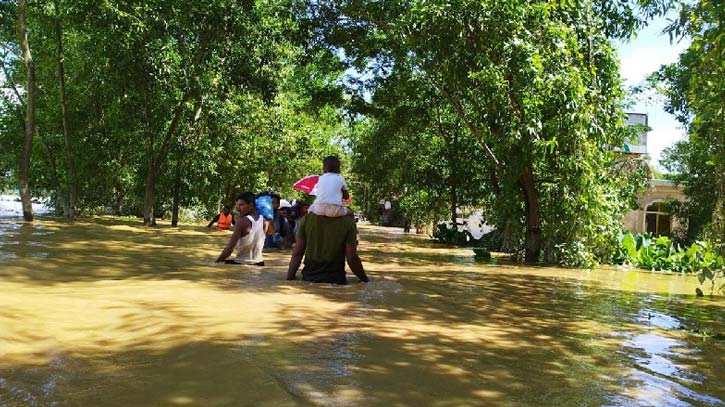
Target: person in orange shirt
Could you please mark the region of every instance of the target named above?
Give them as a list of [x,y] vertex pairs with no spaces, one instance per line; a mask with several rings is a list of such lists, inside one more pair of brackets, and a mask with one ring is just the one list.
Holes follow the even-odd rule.
[[219,230],[229,230],[231,226],[235,224],[234,216],[231,213],[231,208],[227,205],[225,205],[222,211],[218,214],[211,220],[207,226],[209,229],[216,221],[217,225],[216,228]]

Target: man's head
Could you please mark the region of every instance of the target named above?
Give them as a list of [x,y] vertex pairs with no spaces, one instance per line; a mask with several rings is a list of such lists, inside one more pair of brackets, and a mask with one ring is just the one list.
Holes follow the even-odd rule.
[[302,202],[298,204],[297,212],[298,210],[298,217],[301,217],[307,214],[308,210],[309,210],[310,204],[305,202]]
[[269,195],[271,196],[272,201],[272,205],[274,210],[276,211],[280,206],[281,197],[279,194],[273,193]]
[[223,213],[226,215],[229,215],[230,211],[231,211],[231,207],[228,205],[224,205],[223,209]]
[[328,156],[323,159],[323,173],[340,173],[340,168],[341,166],[339,158],[336,156]]
[[292,215],[291,214],[290,208],[286,207],[283,207],[279,209],[280,216],[287,218],[288,218]]
[[254,206],[255,196],[252,192],[243,192],[237,196],[237,209],[240,216],[245,216],[254,210]]

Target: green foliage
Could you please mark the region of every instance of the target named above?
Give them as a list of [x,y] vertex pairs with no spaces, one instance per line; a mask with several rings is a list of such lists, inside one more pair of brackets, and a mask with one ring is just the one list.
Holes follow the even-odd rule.
[[559,264],[565,267],[590,269],[598,264],[593,254],[588,251],[586,246],[581,242],[571,242],[569,243],[563,243],[556,246],[558,255],[558,260]]
[[[402,196],[423,191],[436,198],[429,203],[427,216],[443,220],[453,203],[451,179],[475,184],[455,187],[475,205],[486,209],[485,217],[514,236],[525,230],[527,258],[559,262],[581,243],[586,251],[580,258],[610,258],[622,213],[630,208],[633,198],[645,179],[640,171],[621,171],[611,145],[622,145],[632,132],[623,124],[623,93],[615,51],[607,35],[625,37],[642,21],[627,1],[611,7],[604,2],[452,1],[434,4],[423,0],[404,3],[393,1],[367,2],[350,0],[323,7],[319,15],[328,20],[326,41],[345,49],[350,65],[370,73],[365,89],[373,93],[371,103],[363,105],[362,113],[375,120],[369,128],[374,135],[363,136],[355,147],[366,160],[355,168],[362,174],[386,174],[373,200],[394,192]],[[445,144],[439,142],[446,128],[451,135],[459,125],[457,143]],[[655,2],[642,2],[649,12],[658,13]],[[463,161],[463,170],[473,170],[474,177],[450,164]]]
[[[78,208],[86,213],[101,212],[142,215],[148,172],[157,166],[155,213],[168,212],[176,199],[182,207],[195,208],[196,212],[214,213],[241,190],[273,190],[291,195],[291,184],[302,176],[321,172],[321,158],[328,154],[346,155],[341,142],[347,135],[346,119],[340,109],[345,102],[338,78],[344,69],[332,49],[313,47],[306,5],[291,1],[242,1],[217,0],[201,3],[187,0],[169,1],[58,1],[59,14],[50,3],[30,2],[31,45],[38,68],[38,134],[36,138],[31,183],[36,195],[50,195],[59,205],[64,198],[68,175],[61,128],[55,35],[55,22],[62,23],[71,143],[79,185]],[[24,71],[18,59],[14,2],[1,2],[0,7],[0,40],[3,72],[0,76],[4,89],[0,103],[0,171],[2,182],[13,186],[22,135],[22,103],[11,90],[23,94]],[[178,111],[178,123],[172,127]]]
[[454,227],[443,223],[438,225],[437,229],[432,236],[437,242],[456,245],[463,245],[468,243],[472,238],[469,232],[461,227]]
[[[672,175],[673,180],[684,186],[688,200],[674,208],[676,215],[689,220],[688,241],[692,242],[698,239],[714,241],[725,239],[725,140],[722,136],[722,129],[725,125],[725,119],[722,113],[722,102],[725,97],[725,57],[721,51],[725,45],[725,32],[721,23],[725,18],[725,9],[717,2],[701,0],[681,3],[679,18],[673,21],[668,30],[672,40],[687,36],[692,40],[687,50],[681,54],[678,62],[662,67],[650,77],[650,84],[666,97],[666,109],[677,117],[687,130],[688,138],[665,151],[663,165]],[[719,248],[721,254],[725,254],[725,250]]]
[[701,284],[707,279],[714,283],[718,277],[725,275],[725,259],[718,254],[713,244],[703,241],[697,241],[689,247],[682,247],[672,242],[670,238],[663,236],[655,238],[648,234],[633,234],[629,232],[620,235],[619,239],[620,247],[620,261],[641,268],[656,271],[663,270],[676,272],[697,274],[699,280]]
[[364,205],[367,218],[374,219],[381,199],[398,199],[400,212],[411,223],[424,224],[443,219],[450,219],[450,208],[453,201],[459,206],[476,204],[482,202],[483,182],[481,175],[486,173],[483,155],[460,122],[430,86],[423,77],[413,72],[395,72],[380,83],[372,99],[372,104],[362,109],[367,119],[356,121],[351,144],[353,155],[353,170],[357,179],[366,181],[360,187],[367,191],[363,198],[370,201]]
[[475,248],[473,249],[474,253],[474,257],[477,259],[484,260],[491,260],[492,256],[490,251],[484,248]]

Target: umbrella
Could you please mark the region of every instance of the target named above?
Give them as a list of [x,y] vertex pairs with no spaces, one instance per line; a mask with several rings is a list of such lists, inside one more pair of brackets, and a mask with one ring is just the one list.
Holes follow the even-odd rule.
[[[293,184],[293,188],[309,195],[312,193],[319,179],[319,175],[311,175],[304,177]],[[352,199],[347,199],[342,201],[348,204],[352,203]]]
[[293,184],[293,188],[305,193],[310,194],[316,185],[318,181],[319,177],[318,175],[309,175],[299,180]]

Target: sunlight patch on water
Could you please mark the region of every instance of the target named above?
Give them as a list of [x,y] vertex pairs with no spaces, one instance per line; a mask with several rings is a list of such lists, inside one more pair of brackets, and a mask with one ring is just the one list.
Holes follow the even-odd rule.
[[696,392],[676,382],[642,371],[632,371],[627,381],[623,383],[622,394],[611,396],[609,402],[605,407],[683,407],[706,406],[721,406],[725,405],[720,399]]
[[[620,389],[617,394],[611,394],[607,397],[611,406],[639,407],[644,406],[661,407],[725,406],[725,402],[718,398],[708,394],[708,387],[703,385],[707,378],[700,372],[691,370],[691,366],[697,366],[703,356],[700,348],[680,339],[675,339],[669,336],[674,334],[684,338],[681,318],[677,318],[651,308],[642,308],[633,319],[639,332],[626,332],[616,333],[612,336],[622,338],[621,348],[617,351],[630,365],[619,378]],[[650,296],[644,302],[653,305],[653,300],[664,299]]]
[[651,309],[642,309],[636,317],[636,322],[643,325],[648,325],[655,328],[666,329],[679,329],[682,325],[679,319]]
[[[19,196],[13,195],[0,195],[0,218],[21,218],[23,214],[22,209],[22,205],[19,200]],[[51,208],[41,203],[32,203],[32,207],[34,215],[44,215],[51,212]]]
[[628,355],[639,369],[645,370],[665,377],[693,382],[698,384],[702,382],[702,378],[697,376],[686,368],[675,363],[673,359],[683,359],[693,357],[692,350],[688,356],[675,350],[685,348],[689,346],[683,342],[651,333],[647,333],[634,336],[622,344],[625,349],[630,349]]

